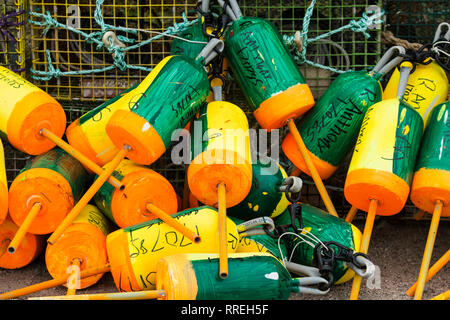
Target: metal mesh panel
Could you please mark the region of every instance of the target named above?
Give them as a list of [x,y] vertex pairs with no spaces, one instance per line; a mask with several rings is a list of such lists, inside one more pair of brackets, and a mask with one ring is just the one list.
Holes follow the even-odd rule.
[[0,65],[19,73],[24,74],[25,68],[25,46],[24,17],[25,19],[24,10],[24,1],[20,0],[4,0],[0,2],[0,11],[1,15],[0,20]]

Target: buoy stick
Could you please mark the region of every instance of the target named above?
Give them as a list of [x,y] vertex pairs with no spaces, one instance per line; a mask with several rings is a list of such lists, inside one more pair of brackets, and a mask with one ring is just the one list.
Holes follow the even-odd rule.
[[441,214],[443,205],[442,201],[437,200],[435,204],[434,212],[433,213],[429,231],[425,248],[424,252],[421,266],[419,274],[417,287],[415,291],[414,298],[416,300],[421,300],[426,281],[426,278],[428,271],[434,244]]
[[359,209],[354,206],[352,206],[346,216],[345,219],[346,222],[351,223],[356,215],[358,211],[358,210]]
[[35,203],[34,203],[31,209],[23,222],[17,231],[9,245],[8,250],[9,254],[14,254],[25,236],[30,226],[40,211],[41,207],[41,203],[37,202]]
[[73,279],[75,278],[75,283],[68,283],[67,296],[75,295],[76,291],[76,284],[79,282],[76,280],[80,279],[80,272],[81,260],[77,258],[76,258],[72,260],[71,264],[72,268],[72,272],[70,278]]
[[[450,261],[450,250],[446,250],[448,251],[437,261],[432,265],[428,271],[427,277],[426,278],[426,282],[427,282],[440,270]],[[408,290],[406,294],[410,296],[413,296],[416,290],[418,284],[417,280]]]
[[224,183],[219,183],[218,188],[218,217],[219,221],[218,225],[219,231],[219,274],[220,278],[225,279],[228,277],[228,263],[227,240],[226,212],[226,187]]
[[[378,201],[375,199],[371,199],[368,212],[366,219],[365,225],[360,247],[361,248],[357,251],[367,255],[370,242],[371,236],[376,215]],[[362,277],[356,274],[355,275],[353,280],[352,287],[350,296],[350,300],[357,300],[359,294]]]
[[[61,285],[65,284],[70,276],[69,274],[63,277],[54,279],[39,283],[29,286],[15,290],[1,294],[0,295],[0,300],[16,298],[43,290],[49,289]],[[109,272],[110,270],[110,264],[105,264],[107,265],[94,267],[92,268],[86,269],[80,272],[80,277],[81,279],[85,278],[99,274]]]
[[146,205],[146,209],[150,212],[152,213],[172,227],[181,233],[189,239],[195,243],[200,243],[201,239],[198,234],[195,233],[168,214],[164,211],[153,204],[151,203],[147,203]]
[[49,244],[53,244],[78,215],[81,211],[88,203],[93,197],[120,163],[125,157],[128,152],[129,147],[125,148],[124,146],[106,166],[105,170],[100,174],[91,186],[85,193],[82,197],[75,205],[69,213],[48,239],[47,241]]
[[165,291],[161,290],[150,290],[148,291],[125,292],[89,294],[58,296],[36,297],[32,297],[27,300],[141,300],[156,299],[165,296]]
[[425,211],[420,209],[419,208],[415,214],[414,219],[417,221],[421,220],[423,217],[425,213]]
[[[41,129],[40,134],[50,140],[84,165],[90,170],[96,174],[99,175],[103,173],[104,169],[98,165],[93,161],[77,150],[60,138],[53,133],[45,129]],[[122,183],[117,179],[113,176],[111,174],[108,178],[108,182],[114,187],[123,189]]]
[[450,299],[450,290],[447,291],[432,298],[431,300],[446,300]]
[[338,215],[336,210],[330,198],[321,178],[317,171],[317,170],[309,155],[305,144],[293,120],[294,119],[289,119],[287,123],[290,131],[301,153],[307,167],[311,174],[313,180],[329,213],[337,217]]

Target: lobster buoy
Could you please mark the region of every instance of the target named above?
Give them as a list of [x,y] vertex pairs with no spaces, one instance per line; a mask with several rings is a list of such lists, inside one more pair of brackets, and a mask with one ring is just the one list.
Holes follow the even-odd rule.
[[396,98],[382,101],[369,108],[363,120],[345,183],[344,194],[348,202],[357,208],[367,212],[372,199],[378,200],[377,215],[392,215],[398,213],[404,206],[408,198],[415,163],[423,130],[423,121],[418,112],[405,103]]
[[[67,275],[69,269],[77,259],[80,271],[94,267],[105,265],[108,261],[106,246],[106,237],[111,230],[111,226],[107,218],[95,206],[88,204],[81,212],[55,243],[47,246],[45,257],[46,266],[48,271],[53,278],[58,278]],[[93,276],[80,279],[77,289],[81,289],[86,288],[94,284],[101,278],[103,274]]]
[[0,224],[6,219],[8,212],[8,186],[6,172],[5,161],[3,145],[1,139],[0,142]]
[[184,56],[169,56],[160,62],[150,74],[152,81],[132,102],[127,109],[119,109],[114,112],[106,125],[106,132],[118,149],[127,144],[131,150],[127,153],[128,158],[140,164],[149,165],[161,156],[172,141],[172,134],[175,129],[184,128],[194,116],[209,94],[210,87],[208,77],[200,62]]
[[411,188],[411,193],[410,197],[415,206],[424,211],[431,213],[434,211],[436,200],[442,201],[443,205],[442,212],[442,216],[450,216],[450,148],[448,136],[450,128],[450,101],[447,101],[434,107],[430,115],[422,140],[419,155],[417,159],[416,166]]
[[[430,113],[436,105],[446,101],[449,91],[450,85],[446,74],[444,70],[435,60],[428,64],[423,64],[417,63],[415,66],[415,70],[411,72],[403,99],[423,117],[425,125],[426,124]],[[398,87],[398,83],[400,75],[399,71],[395,70],[389,80],[383,92],[383,100],[395,98]]]
[[[181,32],[176,35],[183,39],[175,38],[173,40],[171,46],[171,55],[180,55],[189,57],[193,59],[197,57],[204,47],[207,42],[208,42],[208,38],[204,32],[203,28],[203,24],[201,20],[191,25]],[[189,40],[187,41],[181,39]]]
[[15,254],[11,255],[7,253],[3,254],[6,250],[9,243],[13,239],[19,228],[11,219],[8,215],[0,226],[0,268],[11,269],[17,269],[26,266],[35,260],[39,256],[43,249],[45,244],[45,240],[43,235],[36,235],[31,233],[27,233],[21,242]]
[[94,200],[98,208],[119,227],[123,228],[158,218],[153,214],[146,209],[146,203],[152,203],[169,214],[178,213],[178,201],[176,193],[169,181],[160,174],[144,166],[139,165],[128,159],[124,159],[116,169],[113,174],[126,187],[122,190],[118,189],[109,184],[104,184],[96,194]]
[[40,134],[41,130],[44,129],[50,131],[59,137],[63,136],[66,126],[66,115],[61,105],[52,97],[41,89],[26,80],[19,75],[4,67],[0,67],[0,92],[2,92],[0,100],[0,131],[7,136],[8,140],[12,146],[21,151],[31,155],[36,155],[41,154],[55,147],[55,144]]
[[[193,230],[197,230],[198,234],[205,239],[200,243],[196,244],[186,238],[170,226],[158,219],[149,221],[133,226],[117,230],[109,234],[106,241],[112,276],[119,291],[149,290],[154,289],[156,284],[155,280],[156,264],[162,258],[169,255],[180,253],[205,253],[218,252],[218,215],[217,210],[211,207],[204,206],[197,208],[186,210],[173,215],[176,220]],[[239,238],[236,226],[231,220],[227,218],[227,244],[229,252],[235,252]]]
[[[361,243],[361,231],[353,225],[320,209],[301,202],[301,221],[303,226],[299,236],[305,235],[301,239],[297,238],[282,238],[286,244],[288,252],[292,262],[313,267],[316,262],[315,259],[314,248],[308,243],[315,243],[318,239],[323,243],[333,241],[354,251],[358,251]],[[339,260],[335,262],[333,270],[333,280],[335,284],[341,284],[351,279],[354,275],[354,271],[349,268],[346,262]],[[291,226],[292,222],[290,213],[287,209],[283,214],[273,219],[277,226]],[[296,228],[301,228],[300,221],[296,218],[295,223]],[[330,243],[330,247],[335,246]],[[294,231],[289,229],[290,232]]]
[[210,253],[199,254],[188,253],[172,255],[162,258],[158,263],[156,269],[157,279],[156,277],[157,290],[162,290],[166,293],[159,299],[177,300],[287,300],[292,292],[297,292],[297,280],[292,278],[287,270],[278,260],[268,253],[234,253],[229,256],[230,277],[225,281],[218,278],[215,272],[218,268],[219,260],[218,256]]
[[[349,167],[344,187],[344,195],[347,201],[353,206],[368,213],[366,219],[360,252],[367,254],[371,235],[376,214],[388,216],[396,214],[402,210],[408,198],[416,160],[423,132],[423,119],[415,109],[402,100],[410,72],[413,66],[410,62],[403,62],[400,67],[400,79],[396,98],[381,101],[369,108],[364,117]],[[356,300],[358,296],[362,278],[356,274],[353,281],[350,299]]]
[[15,178],[10,187],[9,196],[9,211],[12,219],[17,225],[21,226],[29,215],[29,213],[36,204],[39,204],[39,210],[29,226],[28,232],[36,234],[47,234],[53,232],[73,207],[75,202],[82,196],[88,177],[87,173],[83,167],[79,162],[64,151],[58,148],[53,149],[36,157],[23,168],[19,175]]
[[158,72],[158,68],[156,67],[139,85],[135,85],[124,91],[118,95],[86,113],[74,121],[67,127],[66,134],[67,139],[70,145],[101,167],[110,162],[119,151],[105,132],[105,126],[115,110],[129,110],[134,104],[137,99],[143,95],[154,79],[154,72]]
[[246,198],[236,205],[227,209],[227,214],[231,217],[235,217],[244,220],[248,220],[264,216],[275,217],[284,212],[289,203],[284,192],[279,191],[284,180],[288,177],[283,167],[272,158],[266,157],[262,162],[260,157],[257,162],[252,165],[252,183],[251,188]]
[[[382,89],[379,79],[404,58],[396,56],[390,63],[384,65],[385,61],[392,56],[394,52],[404,53],[406,51],[401,47],[391,47],[376,66],[370,71],[363,71],[347,72],[338,76],[320,98],[313,109],[302,119],[298,126],[300,134],[303,139],[309,154],[321,178],[325,179],[329,178],[354,146],[365,112],[374,104],[382,100]],[[311,176],[311,174],[291,133],[288,133],[282,143],[282,149],[284,153],[295,166],[303,172]]]
[[[226,187],[226,208],[236,205],[242,201],[250,191],[252,183],[252,172],[248,122],[244,112],[234,104],[223,101],[216,101],[203,106],[200,111],[197,121],[202,124],[201,132],[193,132],[192,139],[193,159],[188,168],[187,177],[190,189],[193,194],[200,202],[210,206],[218,206],[218,185],[222,182]],[[203,141],[196,141],[203,137]]]
[[434,107],[430,114],[425,132],[422,141],[413,179],[410,198],[416,207],[424,211],[432,214],[432,217],[416,288],[414,294],[415,300],[420,300],[427,280],[427,276],[440,218],[441,216],[450,217],[450,147],[448,138],[450,130],[450,100]]
[[314,106],[314,99],[310,89],[294,61],[277,28],[270,22],[261,18],[243,16],[230,23],[224,36],[225,42],[225,48],[224,52],[234,76],[253,111],[253,114],[261,127],[267,130],[276,129],[284,126],[289,119],[301,116]]

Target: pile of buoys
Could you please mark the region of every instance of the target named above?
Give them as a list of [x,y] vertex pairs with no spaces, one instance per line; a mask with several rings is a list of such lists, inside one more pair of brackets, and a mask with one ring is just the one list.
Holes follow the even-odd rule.
[[[9,146],[33,156],[8,186],[3,146],[0,142],[0,268],[19,269],[33,262],[43,251],[50,280],[0,294],[0,299],[17,298],[56,286],[67,286],[67,295],[37,299],[181,299],[188,300],[289,299],[292,292],[325,295],[335,286],[353,279],[350,299],[357,299],[362,278],[373,276],[375,268],[367,253],[375,217],[395,215],[403,209],[408,199],[418,208],[433,215],[418,281],[407,293],[420,300],[426,281],[448,261],[448,252],[430,269],[429,263],[440,217],[450,214],[450,104],[447,100],[449,85],[442,62],[434,60],[438,50],[430,50],[429,56],[420,60],[400,46],[391,47],[374,67],[361,71],[348,71],[338,76],[316,103],[309,87],[275,25],[265,19],[243,16],[235,0],[219,1],[224,13],[218,17],[209,11],[209,1],[203,0],[198,5],[199,20],[174,37],[170,55],[162,59],[142,81],[86,113],[67,126],[64,110],[56,100],[39,88],[6,68],[0,67],[0,91],[11,93],[0,99],[0,130]],[[254,150],[249,119],[241,107],[225,100],[224,89],[229,72],[233,75],[251,109],[253,117],[266,134],[287,126],[288,132],[282,139],[281,149],[297,170],[288,175],[283,162]],[[180,129],[189,146],[184,152],[185,183],[183,193],[178,194],[171,181],[151,166],[171,148]],[[339,216],[322,181],[330,177],[352,150],[352,155],[342,194],[353,207],[345,219]],[[299,173],[311,176],[327,211],[311,206],[301,195],[303,183]],[[77,290],[94,286],[107,271],[111,274],[118,293],[77,294]],[[363,234],[351,222],[358,210],[367,212]],[[433,44],[449,40],[450,32],[433,40]],[[384,89],[380,79],[391,74]]]

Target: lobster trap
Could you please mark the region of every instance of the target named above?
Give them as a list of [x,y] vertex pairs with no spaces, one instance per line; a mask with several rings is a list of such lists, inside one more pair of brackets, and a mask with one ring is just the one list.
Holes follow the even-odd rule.
[[25,50],[25,1],[21,0],[3,0],[0,4],[0,65],[20,74],[24,76],[25,70],[25,61],[26,63]]

